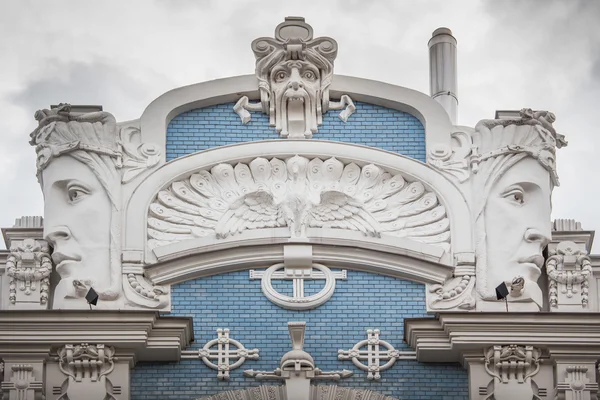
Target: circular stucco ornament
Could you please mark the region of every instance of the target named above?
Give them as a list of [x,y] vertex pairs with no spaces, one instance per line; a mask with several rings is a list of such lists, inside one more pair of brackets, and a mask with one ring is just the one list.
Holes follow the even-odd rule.
[[[261,279],[261,287],[264,294],[270,301],[279,306],[286,309],[297,310],[306,310],[313,309],[323,304],[331,298],[335,290],[336,280],[331,270],[327,267],[321,264],[312,264],[312,269],[309,271],[303,271],[300,274],[294,273],[299,271],[293,268],[286,279],[296,280],[294,293],[293,297],[282,294],[275,290],[272,284],[273,275],[280,270],[285,268],[283,262],[272,266],[265,271]],[[325,280],[325,285],[319,292],[313,295],[304,297],[303,290],[298,290],[297,285],[303,285],[304,279],[309,279],[314,270],[321,272]]]

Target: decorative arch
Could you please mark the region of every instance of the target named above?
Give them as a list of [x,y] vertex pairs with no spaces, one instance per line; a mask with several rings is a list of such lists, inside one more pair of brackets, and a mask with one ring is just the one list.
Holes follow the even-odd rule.
[[[142,135],[142,142],[155,144],[163,150],[166,146],[166,130],[169,123],[174,117],[186,111],[239,100],[242,96],[246,96],[251,100],[259,100],[260,96],[255,75],[243,75],[189,85],[171,90],[158,97],[146,108],[139,121]],[[448,115],[440,104],[426,94],[407,88],[371,80],[335,74],[330,89],[331,97],[339,98],[343,95],[350,95],[354,100],[369,103],[412,114],[421,121],[425,129],[426,137],[426,148],[428,153],[439,146],[450,146],[451,134],[454,130]],[[163,152],[161,162],[166,160]]]
[[424,283],[442,282],[451,274],[454,254],[472,252],[472,236],[467,203],[455,184],[428,165],[407,157],[382,150],[344,143],[313,140],[274,140],[239,144],[212,149],[176,159],[162,166],[144,179],[135,189],[126,206],[126,226],[123,257],[124,263],[152,264],[146,268],[146,274],[154,283],[169,284],[212,274],[250,268],[256,263],[281,262],[284,245],[290,241],[289,228],[274,228],[249,230],[220,240],[214,234],[206,237],[181,241],[151,249],[148,245],[148,215],[151,204],[156,201],[157,195],[175,182],[188,178],[197,171],[208,170],[220,164],[247,164],[260,157],[286,159],[298,155],[307,159],[335,159],[347,165],[351,163],[361,168],[372,164],[392,175],[400,174],[409,182],[418,182],[427,191],[433,193],[445,208],[451,237],[449,251],[433,245],[404,238],[385,235],[379,237],[365,236],[362,232],[327,228],[309,228],[307,234],[319,261],[413,280]]

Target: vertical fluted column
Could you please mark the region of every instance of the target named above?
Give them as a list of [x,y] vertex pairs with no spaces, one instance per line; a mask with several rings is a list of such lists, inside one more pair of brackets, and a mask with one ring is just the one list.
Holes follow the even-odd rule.
[[439,28],[434,31],[428,44],[429,48],[430,72],[430,95],[443,106],[450,118],[453,124],[457,124],[457,109],[458,105],[457,88],[457,42],[449,28]]

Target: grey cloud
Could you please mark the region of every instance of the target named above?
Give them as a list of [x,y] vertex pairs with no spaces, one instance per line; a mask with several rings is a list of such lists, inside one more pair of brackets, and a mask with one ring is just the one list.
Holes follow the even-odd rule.
[[57,60],[45,61],[46,71],[40,78],[28,83],[22,90],[9,96],[9,100],[32,112],[41,108],[47,108],[51,104],[65,103],[78,104],[94,104],[103,105],[104,109],[115,114],[118,120],[124,120],[138,118],[147,104],[159,95],[154,87],[139,80],[129,71],[102,62],[86,63],[75,62],[71,63],[63,63]]
[[0,131],[4,132],[0,156],[8,160],[10,171],[4,171],[0,176],[0,186],[10,190],[4,190],[0,199],[0,226],[12,226],[14,218],[24,215],[42,215],[42,195],[35,178],[35,151],[28,143],[28,133],[36,127],[33,115],[37,109],[47,108],[52,104],[67,102],[74,104],[102,104],[105,110],[114,113],[118,120],[124,120],[138,118],[146,106],[163,91],[161,87],[167,85],[163,82],[155,82],[149,84],[138,79],[131,72],[102,62],[92,63],[64,63],[57,60],[47,60],[44,74],[33,80],[24,84],[20,91],[7,94],[2,101],[22,108],[29,117],[28,122],[24,122],[25,130],[18,132],[10,131],[5,122],[0,121]]

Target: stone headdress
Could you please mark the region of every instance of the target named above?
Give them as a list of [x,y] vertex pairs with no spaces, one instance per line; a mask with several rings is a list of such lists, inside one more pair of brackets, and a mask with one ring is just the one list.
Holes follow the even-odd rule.
[[110,157],[119,160],[121,156],[121,152],[118,139],[118,131],[116,121],[113,115],[107,112],[99,111],[84,113],[72,113],[70,104],[60,104],[57,108],[38,110],[33,116],[38,122],[38,126],[30,135],[30,144],[36,147],[38,173],[42,171],[50,162],[54,158],[64,154],[80,150]]
[[555,120],[554,114],[547,111],[533,111],[529,109],[521,109],[520,118],[483,120],[477,124],[472,138],[474,147],[471,162],[475,173],[479,172],[484,164],[490,164],[486,161],[495,160],[499,164],[498,158],[504,159],[512,155],[530,156],[538,160],[543,167],[549,171],[554,185],[558,186],[559,182],[556,170],[556,149],[567,145],[564,136],[557,133],[552,124]]

